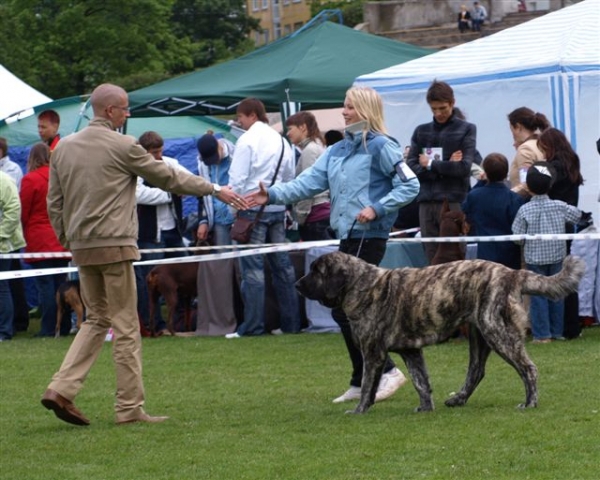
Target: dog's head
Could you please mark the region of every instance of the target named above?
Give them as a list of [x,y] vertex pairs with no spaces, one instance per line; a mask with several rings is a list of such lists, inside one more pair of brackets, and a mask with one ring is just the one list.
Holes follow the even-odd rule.
[[448,211],[442,215],[440,223],[440,237],[463,236],[467,235],[470,227],[463,212],[457,211]]
[[440,224],[439,235],[440,237],[461,236],[468,235],[470,228],[470,226],[466,220],[465,214],[461,211],[456,211],[450,210],[447,198],[445,197],[440,214]]
[[299,279],[296,283],[296,287],[300,294],[307,298],[317,301],[328,308],[340,307],[346,294],[348,284],[352,282],[356,270],[355,266],[357,262],[364,263],[363,261],[352,256],[341,252],[334,252],[321,256],[312,262],[309,273]]

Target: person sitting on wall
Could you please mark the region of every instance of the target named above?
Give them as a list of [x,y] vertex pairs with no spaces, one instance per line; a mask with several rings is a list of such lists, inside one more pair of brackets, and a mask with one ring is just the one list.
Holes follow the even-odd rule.
[[458,14],[458,28],[461,34],[466,31],[470,29],[471,15],[467,9],[466,5],[461,5],[460,10]]

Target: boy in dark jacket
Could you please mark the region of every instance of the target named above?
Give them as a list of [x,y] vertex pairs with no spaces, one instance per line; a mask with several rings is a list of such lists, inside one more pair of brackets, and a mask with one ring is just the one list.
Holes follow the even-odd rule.
[[[486,156],[483,165],[485,179],[480,182],[470,191],[462,205],[463,212],[467,215],[468,222],[475,230],[475,236],[492,236],[511,235],[513,222],[518,210],[524,202],[524,198],[509,189],[504,182],[507,177],[509,168],[508,161],[505,156],[499,153],[493,153]],[[485,260],[497,262],[514,269],[519,269],[521,265],[520,247],[510,240],[505,242],[477,242],[477,258]]]

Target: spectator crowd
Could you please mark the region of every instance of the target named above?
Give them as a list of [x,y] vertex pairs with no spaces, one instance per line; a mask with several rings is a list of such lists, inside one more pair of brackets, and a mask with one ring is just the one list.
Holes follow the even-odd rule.
[[[0,137],[0,253],[64,253],[62,257],[25,258],[33,268],[77,267],[87,318],[78,333],[69,315],[57,319],[57,291],[67,274],[34,276],[40,325],[35,337],[76,334],[73,346],[41,402],[65,421],[85,426],[89,421],[71,403],[77,392],[72,379],[80,386],[93,362],[102,332],[114,328],[117,381],[122,383],[116,403],[116,423],[163,421],[144,412],[140,357],[135,353],[141,336],[170,335],[159,310],[150,320],[146,278],[152,266],[130,266],[141,257],[138,250],[179,248],[175,253],[142,253],[142,261],[185,255],[184,248],[195,243],[227,248],[238,243],[230,236],[232,225],[241,219],[253,224],[249,244],[284,243],[293,227],[298,229],[300,241],[340,239],[339,249],[376,265],[382,261],[390,233],[396,228],[418,227],[420,237],[439,237],[442,204],[466,214],[472,233],[481,236],[577,233],[591,224],[590,214],[578,209],[579,189],[586,179],[580,159],[562,131],[552,127],[546,116],[525,106],[506,113],[515,151],[512,160],[497,152],[478,152],[477,129],[458,108],[451,85],[435,79],[425,97],[434,118],[406,133],[407,146],[388,135],[380,96],[368,87],[349,88],[342,111],[346,127],[343,132],[321,132],[313,114],[304,110],[286,118],[284,137],[271,127],[261,100],[249,97],[238,104],[236,121],[244,132],[235,144],[221,135],[206,131],[197,141],[199,175],[192,174],[174,158],[163,155],[164,141],[159,132],[147,131],[137,139],[116,133],[130,115],[126,93],[115,85],[103,84],[94,91],[94,119],[83,131],[61,139],[59,115],[51,109],[38,114],[39,143],[32,146],[25,171],[8,157],[8,142]],[[297,277],[288,251],[221,260],[197,271],[196,334],[224,335],[229,339],[271,334],[295,334],[302,331],[300,300],[294,286]],[[556,302],[537,297],[527,298],[533,343],[578,338],[583,324],[598,323],[600,304],[599,272],[587,291]],[[543,275],[554,275],[577,243],[563,240],[528,240],[524,242],[479,242],[476,256],[515,269],[524,268]],[[0,280],[0,341],[10,340],[16,333],[31,331],[25,281],[16,279]],[[352,367],[349,390],[333,401],[342,402],[359,398],[363,361],[343,311],[335,308],[332,316],[341,329]],[[387,399],[407,380],[389,357],[375,400]],[[269,277],[278,306],[280,326],[268,331],[265,322],[265,293]],[[488,13],[475,1],[475,10],[459,14],[459,28],[479,30]],[[185,219],[182,213],[182,194],[197,198],[197,212]],[[28,268],[18,260],[1,258],[0,272]],[[431,262],[437,244],[423,242],[424,256]],[[584,249],[599,264],[597,243]],[[591,305],[588,315],[580,315],[580,302]],[[243,312],[235,311],[235,294],[240,296]],[[84,177],[96,173],[93,187]],[[121,305],[120,314],[105,305]],[[183,330],[180,311],[176,330]],[[239,293],[233,286],[239,278]]]

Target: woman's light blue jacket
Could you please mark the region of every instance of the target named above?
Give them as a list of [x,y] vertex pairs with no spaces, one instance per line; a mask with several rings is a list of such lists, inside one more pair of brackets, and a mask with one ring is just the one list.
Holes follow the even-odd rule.
[[330,224],[339,239],[346,239],[358,212],[371,205],[378,217],[369,223],[362,224],[356,223],[351,237],[358,238],[364,234],[364,238],[388,238],[390,230],[396,218],[398,209],[402,206],[411,202],[419,192],[419,181],[406,166],[401,171],[409,173],[401,179],[395,168],[404,166],[401,149],[397,142],[387,136],[372,132],[367,133],[364,143],[362,133],[352,134],[346,131],[345,138],[327,149],[317,160],[313,166],[304,171],[291,182],[276,184],[269,188],[269,204],[292,204],[315,195],[326,190],[330,190],[331,204]]

